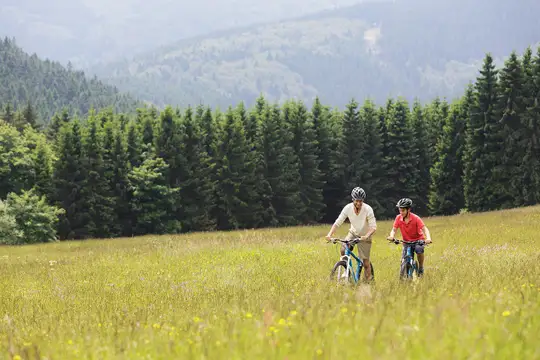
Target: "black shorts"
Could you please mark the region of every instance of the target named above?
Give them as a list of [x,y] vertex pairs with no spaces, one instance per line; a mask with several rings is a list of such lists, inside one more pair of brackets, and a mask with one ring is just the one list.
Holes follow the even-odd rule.
[[402,258],[406,256],[407,250],[408,247],[412,247],[414,252],[417,254],[423,254],[424,252],[424,244],[408,244],[404,242],[403,245]]

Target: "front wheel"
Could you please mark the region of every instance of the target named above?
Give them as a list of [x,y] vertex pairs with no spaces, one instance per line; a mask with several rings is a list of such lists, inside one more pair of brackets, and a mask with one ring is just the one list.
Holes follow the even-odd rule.
[[330,275],[330,280],[336,280],[338,284],[345,284],[350,283],[350,284],[354,283],[354,280],[353,276],[352,271],[347,272],[347,262],[343,260],[337,262],[334,266]]
[[408,278],[412,276],[412,268],[408,259],[404,259],[401,264],[400,269],[400,279],[404,279]]

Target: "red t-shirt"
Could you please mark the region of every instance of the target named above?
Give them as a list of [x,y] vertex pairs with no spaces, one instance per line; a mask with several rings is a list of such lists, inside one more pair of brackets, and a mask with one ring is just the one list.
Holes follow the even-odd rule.
[[421,218],[411,212],[409,214],[409,220],[408,224],[404,222],[403,218],[401,214],[397,215],[394,223],[393,228],[400,229],[404,241],[414,242],[415,241],[425,239],[422,229],[425,226]]

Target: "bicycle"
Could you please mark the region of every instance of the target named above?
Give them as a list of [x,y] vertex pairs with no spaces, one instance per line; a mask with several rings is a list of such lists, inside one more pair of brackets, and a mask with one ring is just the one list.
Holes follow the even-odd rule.
[[[359,282],[360,276],[364,265],[361,259],[355,255],[352,251],[355,245],[360,242],[360,238],[356,238],[349,240],[344,240],[337,238],[332,238],[326,242],[331,242],[334,244],[338,242],[345,244],[345,253],[341,256],[339,261],[335,263],[330,275],[331,280],[337,273],[337,281],[338,283],[345,279],[346,282],[356,284]],[[370,260],[371,276],[371,281],[374,281],[375,275],[373,265]],[[353,266],[352,258],[354,258],[357,262],[356,272]]]
[[400,279],[412,279],[415,274],[417,279],[420,275],[419,274],[419,267],[418,262],[415,258],[415,253],[413,249],[415,245],[422,245],[426,244],[424,240],[420,240],[412,242],[406,242],[400,239],[395,239],[387,240],[396,244],[402,243],[407,244],[405,256],[401,258],[400,275]]

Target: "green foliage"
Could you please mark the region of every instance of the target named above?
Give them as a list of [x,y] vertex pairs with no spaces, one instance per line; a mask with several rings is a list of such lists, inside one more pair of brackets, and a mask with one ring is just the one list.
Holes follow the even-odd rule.
[[5,200],[0,199],[0,244],[11,245],[15,245],[19,244],[24,243],[24,236],[22,230],[18,228],[18,225],[15,216],[11,213],[9,204]]
[[157,234],[180,232],[181,227],[180,222],[174,217],[174,209],[175,199],[179,189],[169,187],[166,175],[168,169],[168,165],[161,157],[150,157],[144,159],[140,166],[133,169],[129,172],[128,176],[130,183],[129,188],[132,193],[131,208],[133,215],[133,231],[132,235]]
[[32,185],[34,166],[31,156],[31,150],[27,145],[24,138],[15,127],[1,120],[0,121],[0,198],[6,198],[7,194],[11,192],[19,192],[24,189],[29,189]]
[[58,221],[58,216],[64,213],[64,209],[49,205],[45,197],[37,195],[34,190],[26,191],[23,190],[21,194],[12,193],[8,194],[7,200],[5,203],[6,208],[3,209],[7,215],[11,215],[15,220],[18,230],[10,240],[17,239],[18,243],[9,243],[12,244],[27,244],[52,242],[57,240],[56,229],[56,225]]

